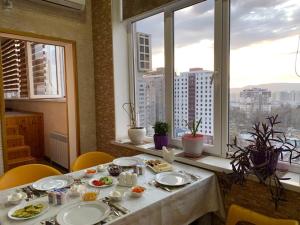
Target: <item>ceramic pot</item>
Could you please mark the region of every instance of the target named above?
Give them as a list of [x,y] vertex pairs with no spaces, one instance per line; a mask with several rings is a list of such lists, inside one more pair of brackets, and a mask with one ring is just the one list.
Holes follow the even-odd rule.
[[162,135],[154,134],[154,137],[155,149],[162,150],[163,145],[164,146],[167,147],[168,145],[168,136],[166,135]]
[[[265,167],[267,174],[270,175],[274,173],[276,169],[277,166],[280,153],[279,152],[275,152],[271,154],[269,153],[268,155],[266,151],[253,151],[251,154],[251,159],[254,165],[259,168],[260,167]],[[265,163],[268,162],[268,164]]]
[[145,143],[144,142],[144,139],[146,135],[146,129],[143,127],[138,127],[136,128],[129,128],[128,131],[128,136],[132,143],[136,145],[141,144]]
[[199,157],[200,157],[202,153],[204,148],[202,147],[204,146],[203,142],[204,136],[201,134],[196,134],[195,138],[192,134],[185,134],[182,138],[182,144],[184,152],[184,155],[188,157],[194,157],[192,158]]

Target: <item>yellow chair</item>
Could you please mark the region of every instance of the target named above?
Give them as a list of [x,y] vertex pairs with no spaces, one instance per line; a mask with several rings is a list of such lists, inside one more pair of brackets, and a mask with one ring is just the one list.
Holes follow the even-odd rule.
[[59,171],[49,166],[41,164],[28,164],[26,165],[20,166],[12,169],[6,172],[0,179],[0,190],[2,190],[14,187],[25,184],[34,182],[40,179],[49,176],[58,175],[62,174]]
[[108,163],[114,160],[114,157],[106,153],[97,151],[93,151],[95,152],[90,152],[80,155],[75,161],[72,166],[72,171],[76,171],[80,170],[94,166],[101,164]]
[[245,222],[250,223],[256,225],[299,225],[299,222],[295,220],[281,219],[277,219],[266,216],[255,212],[250,210],[233,204],[234,205],[231,205],[228,213],[226,225],[237,225],[239,221],[240,222]]

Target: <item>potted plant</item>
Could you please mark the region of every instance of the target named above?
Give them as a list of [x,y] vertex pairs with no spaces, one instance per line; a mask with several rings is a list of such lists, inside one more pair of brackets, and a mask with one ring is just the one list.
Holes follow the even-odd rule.
[[156,122],[153,128],[154,128],[154,133],[155,131],[154,137],[155,149],[162,150],[162,147],[165,146],[165,148],[168,144],[168,138],[167,134],[168,130],[168,124],[166,122],[162,122],[158,121],[159,122]]
[[194,120],[187,122],[187,126],[190,131],[190,133],[182,135],[182,144],[184,152],[184,155],[188,157],[200,157],[203,151],[203,143],[204,135],[200,134],[197,133],[200,123],[201,125],[202,120],[201,118],[198,122]]
[[138,116],[135,110],[135,108],[134,104],[130,103],[124,103],[122,107],[124,110],[128,115],[130,119],[130,127],[128,130],[128,136],[131,142],[136,145],[143,144],[146,133],[146,129],[143,127],[139,126]]
[[233,173],[228,175],[233,183],[243,184],[247,176],[251,174],[257,177],[259,181],[268,187],[276,208],[277,208],[279,201],[284,200],[283,195],[283,187],[280,181],[282,178],[278,177],[276,172],[279,156],[283,160],[283,156],[288,157],[290,164],[292,160],[300,157],[300,152],[296,150],[296,141],[294,145],[288,140],[283,132],[275,129],[275,126],[279,124],[278,115],[274,116],[266,117],[267,123],[263,123],[259,122],[254,124],[253,131],[247,133],[251,134],[251,139],[247,140],[249,144],[246,146],[239,146],[236,136],[232,144],[228,144],[229,150],[227,154],[232,160],[231,162]]

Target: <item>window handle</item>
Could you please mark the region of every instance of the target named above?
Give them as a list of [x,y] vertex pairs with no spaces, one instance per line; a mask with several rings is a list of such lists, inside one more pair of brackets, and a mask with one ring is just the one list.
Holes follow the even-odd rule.
[[216,75],[218,75],[219,72],[218,71],[214,71],[211,77],[210,81],[210,85],[212,85]]

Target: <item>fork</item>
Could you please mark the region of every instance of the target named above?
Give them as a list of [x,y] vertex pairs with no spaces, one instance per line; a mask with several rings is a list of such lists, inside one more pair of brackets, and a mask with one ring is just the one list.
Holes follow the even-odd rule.
[[121,215],[111,204],[109,201],[110,200],[104,199],[103,198],[103,202],[107,204],[110,208],[113,213],[117,216],[120,217]]
[[160,188],[166,191],[171,192],[172,192],[171,189],[165,186],[163,186],[159,184],[154,180],[148,182],[150,186],[151,184],[153,187],[153,185],[158,188]]
[[178,172],[186,174],[188,175],[193,179],[197,180],[201,179],[201,177],[197,175],[184,171],[182,171],[182,170]]

